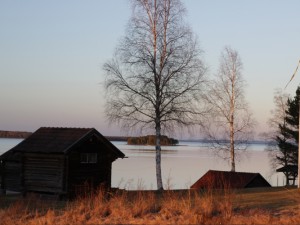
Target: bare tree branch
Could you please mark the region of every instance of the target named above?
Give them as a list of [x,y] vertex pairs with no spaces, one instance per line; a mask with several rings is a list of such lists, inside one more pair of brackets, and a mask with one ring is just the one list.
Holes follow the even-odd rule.
[[125,129],[146,129],[156,134],[156,168],[158,189],[162,189],[160,162],[160,137],[162,131],[171,131],[178,127],[194,126],[200,123],[203,115],[206,111],[201,100],[205,87],[205,77],[206,69],[201,59],[201,51],[198,46],[195,36],[184,20],[185,9],[179,0],[132,0],[133,12],[127,28],[126,34],[116,49],[115,55],[113,59],[104,64],[103,68],[107,75],[105,86],[107,95],[106,112],[109,121],[120,123]]
[[209,83],[209,92],[205,99],[211,107],[210,117],[206,119],[206,124],[203,128],[206,138],[210,140],[211,146],[222,158],[230,159],[231,163],[231,171],[235,171],[235,159],[237,151],[246,150],[249,143],[249,139],[252,137],[252,133],[254,122],[252,115],[249,111],[248,106],[244,98],[244,81],[242,77],[242,63],[237,51],[234,50],[228,47],[225,47],[221,55],[219,70],[214,80]]

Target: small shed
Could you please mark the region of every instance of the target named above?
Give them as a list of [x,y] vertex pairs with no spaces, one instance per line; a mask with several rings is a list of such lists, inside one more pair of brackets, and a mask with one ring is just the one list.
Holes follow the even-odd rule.
[[190,187],[192,189],[237,189],[246,188],[267,187],[271,187],[271,186],[263,177],[260,173],[237,172],[221,171],[210,170],[205,174]]
[[124,154],[94,128],[58,128],[42,127],[9,151],[0,156],[1,170],[1,189],[5,191],[8,190],[26,193],[27,191],[34,192],[51,193],[61,195],[65,195],[74,194],[84,184],[89,184],[92,189],[104,184],[107,188],[111,188],[112,162],[119,158],[125,158]]
[[[289,185],[295,185],[295,181],[298,175],[298,165],[286,165],[284,166],[277,169],[276,168],[276,172],[280,172],[284,173],[284,174],[286,178],[286,183],[287,187]],[[291,181],[293,182],[290,182]]]

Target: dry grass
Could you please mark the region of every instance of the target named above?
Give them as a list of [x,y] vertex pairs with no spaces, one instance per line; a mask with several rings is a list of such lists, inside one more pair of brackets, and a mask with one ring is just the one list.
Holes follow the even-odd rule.
[[[30,224],[34,225],[51,224],[61,225],[72,224],[300,224],[300,212],[298,208],[300,201],[300,192],[296,189],[291,190],[285,189],[272,189],[246,191],[241,193],[228,191],[218,192],[211,191],[201,192],[187,190],[183,191],[167,191],[160,193],[149,191],[118,191],[111,193],[107,193],[101,190],[94,194],[85,196],[73,201],[65,202],[49,200],[45,201],[35,196],[31,196],[14,201],[0,208],[0,220],[2,225],[15,224]],[[0,198],[0,203],[3,198]]]

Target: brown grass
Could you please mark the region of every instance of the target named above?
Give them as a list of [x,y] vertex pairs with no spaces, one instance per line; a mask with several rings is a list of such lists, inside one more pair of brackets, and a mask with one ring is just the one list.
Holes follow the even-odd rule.
[[216,192],[211,190],[204,192],[187,190],[179,191],[166,191],[162,193],[158,193],[153,191],[119,191],[107,193],[100,189],[97,193],[79,198],[73,201],[65,202],[53,200],[44,200],[35,196],[30,196],[2,204],[5,198],[0,197],[0,223],[4,225],[13,224],[30,224],[34,225],[51,224],[61,225],[72,224],[300,224],[300,213],[299,208],[300,198],[300,192],[296,189],[280,189],[273,188],[269,189],[256,189],[234,192],[228,190]]

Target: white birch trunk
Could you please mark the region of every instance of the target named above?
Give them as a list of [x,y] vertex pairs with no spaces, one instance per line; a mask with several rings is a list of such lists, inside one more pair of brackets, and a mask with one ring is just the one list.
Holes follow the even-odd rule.
[[162,174],[161,171],[161,146],[160,142],[161,136],[161,129],[160,125],[156,125],[156,170],[157,186],[157,190],[163,190]]
[[230,147],[231,165],[231,171],[234,172],[235,172],[235,148],[234,125],[235,104],[235,91],[236,73],[236,68],[234,63],[233,65],[231,77],[231,90],[230,109],[230,123],[229,121],[230,127]]
[[[230,148],[231,164],[231,171],[234,172],[235,172],[235,155],[234,140],[234,132],[233,121],[230,124]],[[232,118],[233,120],[233,115],[232,114]]]

